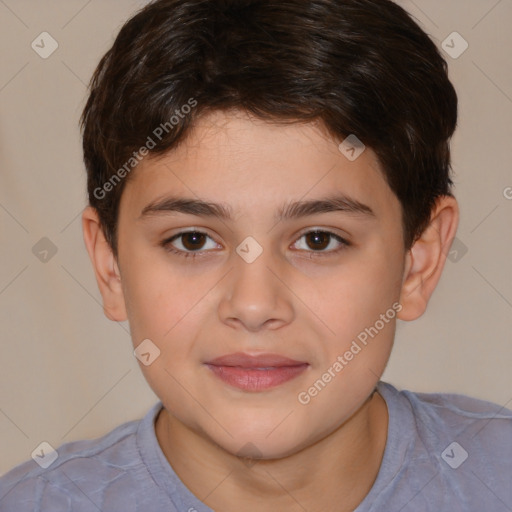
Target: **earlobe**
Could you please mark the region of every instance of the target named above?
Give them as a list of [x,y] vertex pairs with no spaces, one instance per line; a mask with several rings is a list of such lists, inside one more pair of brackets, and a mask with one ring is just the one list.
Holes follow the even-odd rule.
[[96,210],[90,206],[87,206],[82,215],[82,226],[85,245],[92,263],[99,289],[103,299],[103,306],[105,315],[111,320],[119,322],[127,319],[125,304],[121,281],[121,277],[118,264],[112,250],[105,237]]
[[440,279],[445,264],[446,258],[457,229],[459,218],[459,211],[456,199],[450,196],[442,196],[437,200],[428,226],[406,255],[404,274],[400,298],[402,309],[397,316],[401,320],[410,321],[419,318],[425,311],[431,296]]

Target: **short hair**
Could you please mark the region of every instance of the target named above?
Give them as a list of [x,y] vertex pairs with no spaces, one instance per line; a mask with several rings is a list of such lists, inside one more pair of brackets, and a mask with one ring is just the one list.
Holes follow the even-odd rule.
[[101,59],[91,79],[90,93],[80,119],[83,136],[84,161],[87,171],[89,204],[96,209],[106,238],[117,258],[117,220],[122,191],[141,155],[158,156],[176,147],[193,129],[195,120],[209,112],[239,109],[265,120],[284,123],[321,121],[331,136],[341,139],[353,134],[376,153],[386,181],[401,204],[404,247],[409,249],[428,225],[437,198],[445,194],[453,197],[449,143],[457,124],[457,95],[448,77],[447,63],[431,39],[402,7],[389,0],[155,0],[145,6],[123,25],[112,46]]

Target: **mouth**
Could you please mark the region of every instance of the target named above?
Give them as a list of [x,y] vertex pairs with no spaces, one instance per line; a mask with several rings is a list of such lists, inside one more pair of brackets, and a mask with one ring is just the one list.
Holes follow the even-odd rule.
[[262,391],[279,386],[301,375],[309,366],[308,362],[298,361],[275,354],[261,354],[254,356],[243,353],[236,353],[220,357],[205,363],[215,376],[228,385],[247,391]]

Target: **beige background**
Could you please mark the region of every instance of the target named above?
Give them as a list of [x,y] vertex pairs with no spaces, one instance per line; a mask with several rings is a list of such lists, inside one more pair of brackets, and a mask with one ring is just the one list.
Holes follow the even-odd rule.
[[[1,236],[0,295],[1,354],[0,391],[0,474],[28,457],[43,439],[56,447],[65,442],[102,435],[124,421],[141,417],[157,399],[143,378],[133,355],[127,325],[111,323],[103,316],[100,297],[82,240],[80,215],[86,200],[78,119],[86,97],[86,85],[96,65],[124,21],[144,2],[129,0],[0,0],[0,31],[2,63],[0,79],[0,230]],[[401,3],[414,15],[439,46],[455,30],[470,44],[466,52],[456,59],[446,56],[460,100],[459,128],[453,143],[456,192],[462,210],[458,238],[468,252],[447,263],[446,270],[425,316],[413,323],[399,322],[394,352],[384,378],[397,386],[418,391],[446,391],[463,393],[512,406],[512,313],[512,199],[512,156],[512,72],[510,63],[512,11],[511,0],[405,0]],[[30,45],[43,30],[50,33],[60,47],[47,59],[42,59]],[[44,264],[31,250],[45,236],[57,247],[57,253]]]

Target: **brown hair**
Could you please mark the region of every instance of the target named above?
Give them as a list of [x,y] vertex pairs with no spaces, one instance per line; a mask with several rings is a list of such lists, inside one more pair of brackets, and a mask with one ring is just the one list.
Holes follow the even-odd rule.
[[105,236],[117,257],[116,225],[122,190],[142,154],[159,155],[175,147],[193,128],[193,123],[200,115],[213,110],[242,109],[268,121],[301,122],[320,120],[337,140],[353,134],[377,153],[386,180],[402,205],[404,244],[408,250],[428,225],[436,197],[451,194],[449,142],[457,123],[457,95],[448,77],[446,62],[433,42],[403,8],[387,0],[157,0],[148,4],[124,24],[110,50],[103,56],[91,79],[90,94],[80,120],[83,136],[84,161],[87,169],[89,202],[98,212]]

